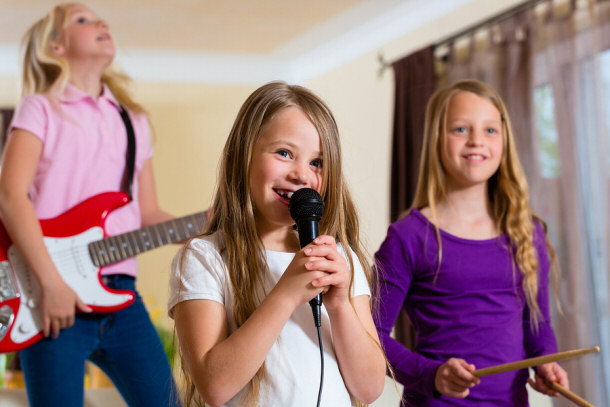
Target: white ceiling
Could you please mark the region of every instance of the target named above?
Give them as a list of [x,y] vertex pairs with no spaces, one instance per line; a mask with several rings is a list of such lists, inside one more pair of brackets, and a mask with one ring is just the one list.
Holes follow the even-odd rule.
[[[449,13],[472,0],[89,0],[85,3],[107,21],[118,48],[117,61],[134,79],[141,80],[239,84],[256,84],[275,79],[281,79],[291,82],[301,82],[319,75],[407,33],[426,23]],[[19,40],[27,28],[50,9],[57,1],[43,0],[0,0],[0,75],[17,76]]]

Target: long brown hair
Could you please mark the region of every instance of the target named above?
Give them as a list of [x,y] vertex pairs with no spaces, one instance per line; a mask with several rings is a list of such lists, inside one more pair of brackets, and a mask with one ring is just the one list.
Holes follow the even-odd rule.
[[[233,316],[238,327],[246,321],[262,301],[264,293],[263,278],[268,269],[264,259],[263,246],[256,229],[250,189],[250,175],[252,152],[261,135],[262,128],[282,109],[295,106],[302,110],[315,127],[321,140],[323,159],[321,195],[325,204],[325,211],[319,225],[320,233],[332,236],[345,248],[352,274],[350,289],[353,284],[354,261],[348,248],[352,248],[365,272],[370,286],[372,282],[372,271],[359,237],[359,226],[355,207],[342,174],[342,161],[339,134],[336,122],[328,106],[318,97],[306,88],[281,82],[271,82],[255,90],[242,105],[225,145],[219,170],[217,189],[212,207],[212,212],[204,236],[220,232],[223,238],[223,256],[234,295]],[[266,373],[264,363],[249,384],[248,401],[250,405],[256,405],[260,394],[260,387],[265,381]],[[194,401],[201,405],[201,400],[195,400],[195,389],[188,371],[183,368],[189,387],[187,391],[186,406]]]
[[488,199],[497,230],[508,235],[512,247],[509,251],[523,277],[522,286],[530,312],[530,321],[536,329],[541,315],[537,299],[539,285],[537,252],[534,243],[534,233],[535,223],[539,223],[543,226],[551,265],[553,280],[558,284],[558,267],[556,255],[546,233],[546,224],[532,212],[529,202],[528,184],[515,148],[514,138],[507,110],[500,97],[495,90],[486,84],[475,80],[462,80],[449,87],[439,90],[432,96],[427,105],[424,138],[417,189],[412,207],[420,209],[429,206],[435,226],[438,245],[438,271],[442,258],[442,251],[440,233],[436,224],[436,203],[447,199],[445,173],[441,161],[442,148],[446,134],[446,120],[449,103],[454,96],[461,92],[470,92],[491,102],[501,114],[502,120],[503,150],[501,161],[498,169],[488,181]]
[[[51,47],[52,43],[59,40],[69,17],[70,8],[81,3],[63,3],[57,5],[47,14],[28,29],[23,37],[21,50],[22,56],[20,81],[21,85],[21,96],[39,93],[47,95],[52,101],[56,101],[68,83],[70,76],[70,65],[66,59],[53,53]],[[129,77],[118,69],[114,64],[110,64],[103,73],[101,81],[107,85],[119,103],[125,107],[137,113],[145,113],[143,107],[134,101],[128,90],[130,82]]]

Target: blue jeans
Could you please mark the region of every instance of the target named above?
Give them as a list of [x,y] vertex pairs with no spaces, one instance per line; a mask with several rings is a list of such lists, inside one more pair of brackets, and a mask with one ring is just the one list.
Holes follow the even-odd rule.
[[74,325],[68,329],[62,330],[57,338],[45,338],[20,352],[21,363],[25,378],[29,402],[32,407],[47,406],[82,407],[84,403],[84,385],[85,363],[87,359],[99,366],[113,382],[129,406],[158,407],[181,406],[180,399],[163,346],[139,295],[135,290],[135,282],[133,278],[125,275],[115,275],[104,278],[107,286],[117,289],[128,289],[136,292],[136,298],[133,304],[123,310],[108,314],[77,314]]

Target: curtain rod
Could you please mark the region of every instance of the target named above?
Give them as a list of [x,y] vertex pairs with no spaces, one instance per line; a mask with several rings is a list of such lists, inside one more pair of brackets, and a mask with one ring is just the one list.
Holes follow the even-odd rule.
[[467,28],[436,43],[433,45],[436,47],[450,43],[463,36],[476,31],[485,26],[497,23],[523,11],[529,9],[542,2],[548,0],[529,0],[508,10]]

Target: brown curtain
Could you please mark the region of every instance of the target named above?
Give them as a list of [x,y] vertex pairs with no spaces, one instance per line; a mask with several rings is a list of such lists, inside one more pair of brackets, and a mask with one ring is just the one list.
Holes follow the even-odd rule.
[[6,132],[11,121],[15,109],[9,108],[1,108],[0,111],[0,155],[1,153],[7,136]]
[[[434,69],[434,47],[428,47],[392,63],[395,79],[395,103],[393,133],[391,184],[391,222],[397,220],[405,210],[410,207],[415,193],[417,182],[423,137],[426,105],[428,100],[435,90],[436,80]],[[394,330],[395,338],[411,350],[415,347],[415,333],[406,314],[401,311],[395,324]]]
[[394,113],[391,180],[391,222],[397,220],[402,212],[410,207],[413,199],[416,188],[423,137],[425,110],[428,100],[434,91],[436,83],[436,76],[434,72],[434,52],[433,47],[428,47],[392,63],[395,77],[395,108]]

